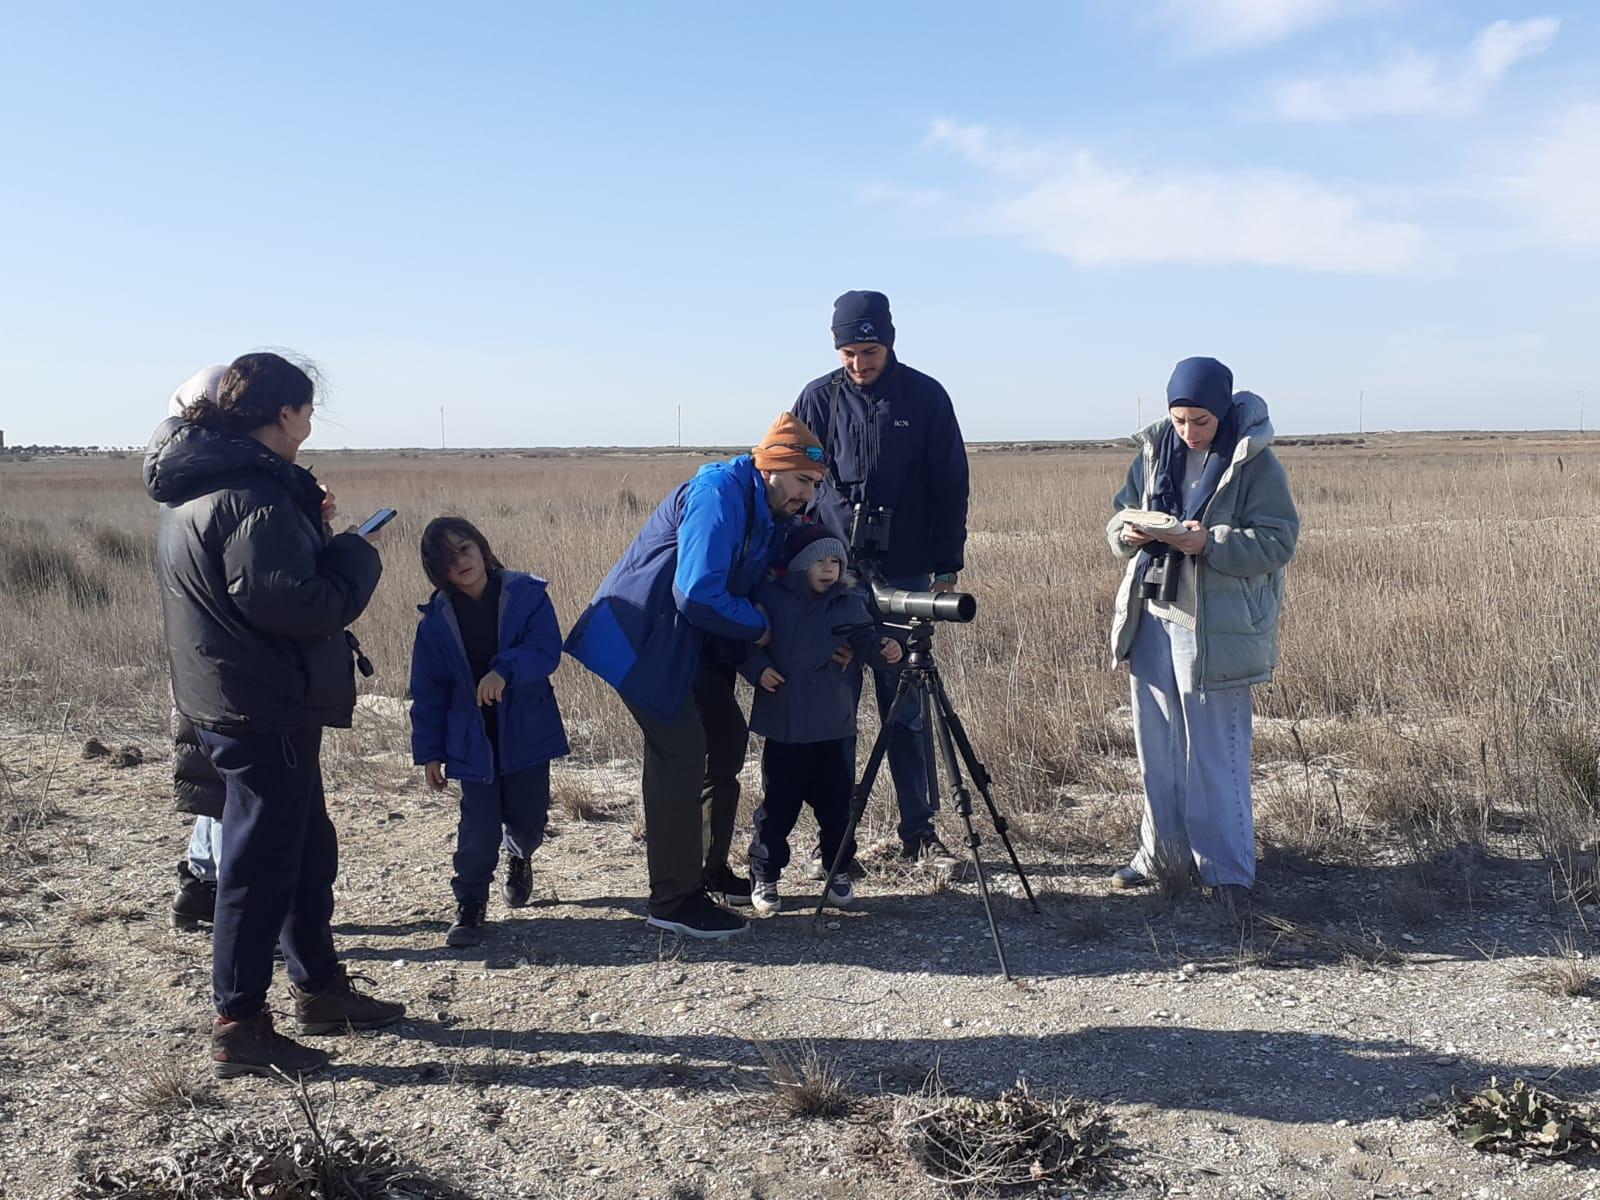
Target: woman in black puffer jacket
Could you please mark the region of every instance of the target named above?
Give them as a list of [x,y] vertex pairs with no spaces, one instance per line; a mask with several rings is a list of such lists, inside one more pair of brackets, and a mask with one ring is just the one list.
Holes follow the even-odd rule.
[[358,993],[335,955],[331,929],[338,842],[326,808],[319,759],[323,726],[350,726],[355,696],[351,647],[344,630],[368,604],[382,571],[377,550],[352,530],[330,538],[322,519],[323,490],[295,457],[310,432],[315,387],[306,372],[275,353],[255,353],[233,361],[213,397],[202,397],[156,429],[143,465],[147,492],[161,504],[156,562],[175,702],[225,783],[226,797],[213,940],[213,1069],[218,1076],[305,1072],[326,1065],[327,1056],[276,1033],[266,1006],[275,940],[281,941],[301,1032],[314,1033],[375,1027],[399,1019],[404,1007]]

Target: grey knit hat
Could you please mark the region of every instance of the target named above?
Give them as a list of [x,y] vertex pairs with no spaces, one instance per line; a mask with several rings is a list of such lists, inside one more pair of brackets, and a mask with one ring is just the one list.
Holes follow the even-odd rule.
[[812,564],[828,557],[837,558],[842,565],[848,562],[848,550],[844,543],[820,525],[807,525],[790,535],[784,550],[789,554],[788,569],[791,573],[803,572]]

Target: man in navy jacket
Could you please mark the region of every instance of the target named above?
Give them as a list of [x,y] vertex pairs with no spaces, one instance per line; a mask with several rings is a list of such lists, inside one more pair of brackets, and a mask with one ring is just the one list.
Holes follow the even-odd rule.
[[[843,367],[806,385],[792,409],[795,416],[816,432],[827,454],[829,475],[818,490],[817,517],[848,545],[852,505],[859,502],[892,510],[889,548],[876,562],[888,585],[914,591],[951,590],[963,565],[970,480],[965,445],[948,394],[938,381],[898,361],[893,350],[895,334],[887,297],[879,292],[849,291],[836,299],[831,332]],[[899,831],[905,856],[939,872],[952,871],[956,862],[935,834],[923,745],[921,718],[892,730],[888,757],[900,813]],[[886,714],[895,689],[895,674],[874,670],[874,681],[880,717]],[[819,879],[824,867],[814,858],[812,874]]]
[[749,923],[713,903],[711,895],[748,904],[751,885],[727,866],[749,730],[734,695],[734,666],[707,654],[717,639],[764,646],[771,634],[765,614],[746,597],[779,559],[791,519],[811,504],[823,475],[821,444],[806,426],[785,412],[751,454],[708,465],[666,497],[607,577],[567,638],[566,651],[616,688],[645,735],[644,795],[651,925],[692,937],[721,939],[746,931]]

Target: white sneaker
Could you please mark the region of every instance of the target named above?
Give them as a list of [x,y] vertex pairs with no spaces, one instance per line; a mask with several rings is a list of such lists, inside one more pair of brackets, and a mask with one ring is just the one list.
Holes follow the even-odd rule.
[[853,904],[854,898],[852,884],[848,873],[842,872],[832,878],[826,890],[826,902],[838,908],[848,908]]
[[766,918],[776,915],[781,909],[782,905],[777,882],[771,882],[752,880],[750,902],[757,917]]

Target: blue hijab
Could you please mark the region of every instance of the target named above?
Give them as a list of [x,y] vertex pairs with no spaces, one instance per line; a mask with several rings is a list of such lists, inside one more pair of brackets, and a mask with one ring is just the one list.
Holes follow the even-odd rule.
[[[1209,448],[1198,487],[1185,490],[1189,450],[1173,423],[1169,422],[1156,449],[1156,461],[1149,507],[1184,521],[1197,519],[1212,499],[1222,476],[1232,461],[1240,431],[1233,401],[1233,377],[1230,369],[1214,358],[1194,357],[1180,361],[1175,368],[1167,388],[1168,406],[1203,407],[1218,420],[1217,432]],[[1177,553],[1164,543],[1153,543],[1142,552],[1140,577],[1151,559]]]

